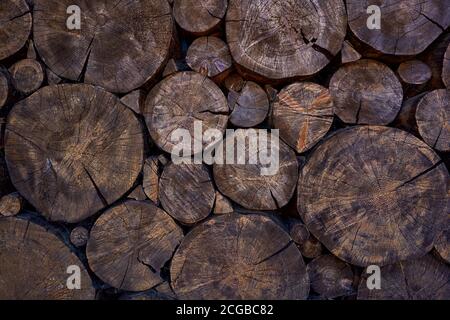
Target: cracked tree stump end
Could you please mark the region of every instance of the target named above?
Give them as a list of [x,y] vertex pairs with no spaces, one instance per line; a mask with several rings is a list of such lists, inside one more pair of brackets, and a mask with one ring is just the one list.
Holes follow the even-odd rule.
[[237,214],[225,215],[210,220],[194,228],[184,239],[174,256],[171,266],[172,287],[180,299],[218,299],[222,300],[273,299],[286,299],[291,300],[306,299],[309,291],[309,281],[303,259],[300,253],[286,232],[269,218],[258,215],[243,215]]
[[229,50],[228,45],[218,37],[211,36],[207,37],[201,37],[195,40],[190,46],[186,57],[186,61],[190,68],[195,71],[214,79],[217,83],[221,78],[225,78],[227,71],[229,71],[232,66],[232,59]]
[[227,10],[228,0],[174,0],[173,9],[173,14],[176,21],[182,29],[196,36],[201,36],[209,34],[216,29],[224,17]]
[[416,120],[419,132],[424,141],[433,148],[440,151],[446,152],[450,151],[450,91],[443,89],[433,91],[424,96],[417,106],[416,115]]
[[386,127],[362,126],[342,130],[336,133],[319,145],[302,169],[298,185],[298,210],[310,232],[316,237],[335,255],[345,261],[358,266],[367,266],[373,264],[382,266],[417,257],[425,254],[431,250],[435,239],[439,234],[449,211],[448,186],[450,179],[445,165],[435,152],[423,142],[404,131]]
[[[202,129],[202,134],[209,129],[216,129],[224,132],[227,126],[229,110],[225,96],[215,83],[203,75],[193,72],[182,72],[166,78],[156,85],[149,94],[146,101],[144,114],[146,122],[152,138],[157,145],[163,150],[172,154],[175,147],[180,147],[180,142],[189,150],[184,154],[180,154],[181,150],[176,154],[179,156],[188,157],[194,154],[201,153],[206,146],[210,144],[205,141],[195,142],[195,133],[194,135],[195,124],[201,125]],[[182,138],[176,134],[180,133],[180,129],[186,129],[189,133],[192,141],[179,141]]]
[[[279,140],[279,146],[275,147],[273,134],[267,134],[267,146],[258,142],[258,148],[256,154],[252,153],[256,161],[251,160],[249,153],[249,136],[253,141],[252,134],[253,130],[238,129],[234,134],[226,137],[223,147],[230,145],[234,146],[234,159],[233,164],[221,164],[215,163],[213,169],[215,182],[220,192],[235,202],[247,209],[254,210],[276,210],[287,205],[293,194],[298,177],[298,164],[295,153],[283,142]],[[245,150],[245,162],[241,162],[237,157],[239,149]],[[262,155],[267,156],[267,163],[272,163],[271,169],[261,161]],[[246,141],[245,148],[241,148],[243,144],[238,142]],[[276,161],[275,154],[279,155],[278,164]],[[227,151],[223,151],[225,156]]]
[[[173,29],[173,23],[171,9],[166,0],[154,0],[150,1],[138,0],[116,2],[99,0],[86,1],[82,0],[35,0],[33,11],[34,15],[33,32],[36,48],[45,64],[60,77],[72,80],[83,80],[87,83],[102,86],[108,91],[122,93],[129,92],[141,86],[154,77],[163,67],[169,56]],[[67,26],[67,8],[72,5],[77,5],[81,11],[81,22],[80,29],[70,30]]]
[[230,122],[237,127],[246,128],[254,127],[264,122],[268,114],[269,108],[269,99],[264,89],[256,83],[249,81],[244,84],[241,90],[237,91],[230,91],[228,97],[229,105],[232,112],[230,116]]
[[176,248],[182,240],[183,235],[182,231],[168,214],[151,203],[129,200],[110,209],[100,216],[91,230],[86,250],[89,266],[98,277],[115,288],[128,291],[144,291],[150,289],[163,282],[161,275],[161,270],[167,261],[170,260]]
[[76,247],[82,247],[86,245],[88,241],[89,237],[89,231],[85,228],[81,226],[80,226],[73,229],[70,234],[70,242]]
[[173,218],[185,225],[192,225],[206,218],[211,212],[214,204],[215,196],[215,191],[213,183],[208,170],[203,164],[181,164],[169,163],[165,167],[160,180],[159,191],[160,189],[160,200],[163,207]]
[[[391,55],[408,56],[419,54],[425,50],[450,24],[450,10],[447,2],[440,0],[385,0],[373,2],[369,1],[353,0],[346,0],[349,24],[351,30],[359,40],[367,44],[382,53]],[[371,29],[367,26],[370,15],[366,11],[370,5],[378,5],[381,11],[381,24],[379,29]]]
[[428,65],[419,60],[411,60],[406,62],[401,63],[397,71],[398,74],[403,82],[410,85],[422,85],[427,83],[431,79],[432,75],[432,71]]
[[19,214],[22,209],[23,205],[23,199],[20,195],[19,193],[15,192],[12,193],[4,196],[0,198],[0,215],[8,217],[10,216],[14,216],[18,214]]
[[429,254],[421,258],[400,262],[393,265],[389,265],[381,268],[381,290],[369,290],[367,287],[367,273],[363,272],[363,276],[360,283],[357,297],[360,300],[447,300],[450,294],[450,266],[446,264]]
[[24,59],[14,64],[9,70],[12,79],[12,83],[16,90],[23,93],[27,95],[32,93],[38,89],[39,89],[43,82],[44,78],[44,71],[41,64],[37,61],[32,59]]
[[332,299],[351,294],[355,291],[352,287],[354,276],[350,265],[338,259],[332,255],[324,255],[315,259],[306,265],[311,284],[311,289],[323,299]]
[[234,61],[247,71],[266,80],[282,81],[290,78],[310,76],[322,70],[340,50],[345,36],[347,25],[347,17],[343,0],[334,0],[316,3],[304,0],[275,1],[249,0],[230,0],[226,21],[227,38]]
[[47,86],[15,105],[8,117],[6,129],[5,150],[7,163],[11,179],[18,191],[41,213],[49,220],[76,223],[92,215],[117,200],[132,187],[141,170],[143,161],[143,134],[140,124],[132,111],[127,108],[113,95],[97,87],[82,84]]
[[314,147],[327,133],[330,129],[332,125],[334,117],[333,102],[329,90],[317,84],[306,82],[292,84],[285,88],[278,94],[278,98],[273,106],[272,116],[273,126],[280,130],[280,137],[298,153],[302,153]]
[[[0,218],[0,272],[1,276],[0,285],[0,300],[93,300],[95,296],[95,290],[86,269],[76,255],[55,235],[41,226],[25,220],[14,218]],[[67,285],[71,273],[67,273],[70,266],[76,266],[80,268],[81,274],[80,289],[70,290]]]
[[0,61],[14,54],[22,48],[26,43],[30,34],[32,26],[32,18],[28,4],[25,0],[2,0],[0,8]]
[[401,107],[403,98],[403,90],[400,82],[395,74],[390,68],[383,64],[374,60],[359,60],[359,61],[345,65],[338,70],[333,76],[330,82],[330,91],[334,102],[335,112],[338,117],[344,122],[350,124],[386,125],[392,122],[396,117]]

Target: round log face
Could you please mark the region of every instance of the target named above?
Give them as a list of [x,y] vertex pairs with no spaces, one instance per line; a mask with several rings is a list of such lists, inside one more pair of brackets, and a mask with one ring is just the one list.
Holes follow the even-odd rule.
[[216,84],[206,77],[194,72],[182,72],[166,78],[153,88],[146,100],[144,116],[152,138],[159,147],[168,153],[172,153],[174,147],[179,146],[180,141],[180,137],[172,137],[184,129],[188,131],[192,141],[182,141],[191,152],[183,155],[185,157],[202,152],[204,147],[208,146],[208,142],[195,143],[195,125],[201,125],[202,129],[201,133],[205,132],[209,129],[217,129],[224,132],[227,125],[229,110],[225,96]]
[[130,291],[142,291],[147,290],[163,282],[160,273],[163,266],[172,256],[176,248],[182,240],[183,234],[181,229],[166,213],[149,202],[142,202],[130,200],[105,212],[96,222],[91,231],[86,251],[90,268],[104,281],[115,288]]
[[12,182],[20,193],[40,212],[50,220],[74,223],[85,219],[118,199],[131,188],[141,170],[143,161],[143,134],[139,123],[132,111],[127,108],[113,95],[99,88],[88,85],[59,85],[45,87],[16,105],[9,115],[6,130],[5,150],[7,163]]
[[401,108],[403,97],[403,92],[402,87],[394,72],[385,65],[379,62],[372,60],[360,60],[354,63],[347,64],[338,70],[333,76],[330,82],[330,91],[334,101],[336,115],[345,123],[354,124],[387,125],[393,121]]
[[313,260],[307,265],[307,269],[311,283],[311,288],[323,298],[327,299],[331,299],[350,294],[354,291],[352,287],[353,279],[354,275],[350,266],[332,255],[323,255]]
[[301,172],[298,187],[298,210],[310,231],[334,254],[345,261],[360,266],[391,264],[423,255],[431,250],[436,237],[449,209],[448,189],[449,175],[445,165],[430,147],[405,131],[384,127],[361,126],[343,130],[329,138],[316,149]]
[[[294,152],[283,142],[279,140],[279,147],[273,145],[273,150],[271,151],[275,138],[274,134],[267,134],[267,146],[258,142],[258,148],[256,153],[257,159],[256,164],[251,164],[249,155],[255,152],[249,150],[250,143],[245,143],[245,149],[240,142],[238,148],[238,141],[248,141],[252,130],[244,130],[240,129],[230,136],[225,139],[224,148],[228,145],[233,145],[234,139],[234,164],[215,164],[213,168],[214,174],[214,179],[220,192],[234,201],[247,209],[254,210],[276,210],[286,205],[292,197],[298,177],[298,163]],[[245,163],[241,165],[238,161],[237,156],[242,148],[245,152]],[[261,161],[262,155],[267,156],[269,161],[266,161],[272,165],[264,165]],[[264,174],[264,169],[268,169],[268,174]],[[278,160],[275,155],[279,156]]]
[[41,85],[44,79],[44,72],[41,65],[38,61],[31,59],[27,59],[19,61],[10,68],[10,72],[12,79],[13,85],[17,90],[26,94],[29,94],[37,90]]
[[412,60],[400,64],[398,69],[398,73],[400,77],[405,83],[415,85],[419,85],[427,83],[431,79],[432,75],[432,71],[428,65],[418,60]]
[[246,69],[265,78],[277,80],[315,74],[328,64],[332,56],[338,53],[342,46],[346,31],[347,23],[347,17],[343,0],[334,0],[315,3],[305,0],[271,1],[255,0],[230,0],[226,21],[226,28],[228,41],[232,55],[235,61]]
[[235,213],[212,219],[192,230],[184,239],[174,256],[171,266],[171,272],[172,286],[180,299],[229,299],[233,300],[274,299],[305,299],[309,291],[309,280],[303,260],[298,250],[286,232],[267,217],[255,215],[241,215]]
[[262,123],[266,119],[270,106],[268,97],[264,89],[254,82],[249,81],[245,83],[240,93],[236,94],[236,97],[232,112],[230,116],[230,122],[236,126],[246,128],[254,127]]
[[359,286],[358,295],[358,300],[447,300],[450,295],[450,267],[437,259],[431,255],[427,255],[421,258],[413,260],[401,262],[381,268],[381,290],[369,290],[367,286],[367,275],[362,278]]
[[[153,77],[162,67],[168,56],[172,37],[173,23],[170,6],[166,0],[158,0],[146,1],[142,0],[122,1],[118,2],[98,0],[36,0],[34,4],[34,39],[36,47],[41,57],[47,66],[59,76],[72,80],[78,80],[84,77],[84,82],[101,86],[109,91],[124,93],[141,86]],[[77,5],[81,11],[81,22],[80,29],[70,30],[67,25],[69,16],[66,9],[72,5]]]
[[[92,286],[92,282],[81,261],[70,251],[68,247],[53,234],[42,227],[31,222],[15,218],[0,218],[0,272],[1,276],[0,287],[0,300],[89,300],[95,298],[95,290]],[[81,276],[80,289],[71,290],[66,286],[70,275],[68,271],[71,266],[79,267]]]
[[280,130],[280,137],[289,145],[299,153],[303,153],[313,147],[318,141],[324,137],[331,127],[334,118],[333,103],[329,90],[319,85],[312,83],[294,83],[281,91],[278,95],[277,102],[274,104],[272,118],[274,127]]
[[8,98],[9,92],[9,87],[8,80],[6,76],[3,72],[0,72],[0,108],[4,106]]
[[25,44],[30,34],[32,23],[32,17],[28,6],[26,0],[2,0],[2,3],[0,7],[0,61],[12,55],[21,49]]
[[450,91],[444,89],[440,90],[436,90],[424,96],[417,106],[416,115],[416,120],[419,132],[421,136],[428,145],[440,151],[450,151]]
[[437,238],[435,242],[435,249],[438,253],[440,257],[446,261],[448,263],[450,263],[450,229],[447,229],[441,233]]
[[195,40],[191,45],[187,53],[186,60],[187,63],[191,69],[202,74],[206,74],[210,78],[217,76],[228,70],[232,67],[232,59],[227,44],[219,38],[215,37],[202,37]]
[[450,45],[449,45],[446,51],[444,58],[443,65],[442,80],[447,88],[448,89],[450,90]]
[[173,218],[186,225],[192,225],[204,219],[210,214],[214,204],[215,196],[215,189],[209,173],[207,169],[204,165],[190,164],[178,164],[170,163],[165,167],[160,180],[160,200],[163,207]]
[[[398,55],[415,55],[420,53],[426,49],[448,26],[450,22],[450,10],[446,1],[438,0],[380,0],[374,1],[362,0],[346,0],[350,30],[362,41],[379,51],[385,54]],[[376,28],[372,29],[368,28],[368,18],[371,23],[371,14],[366,13],[370,5],[375,5],[379,7],[381,12],[380,28]]]
[[227,11],[227,4],[228,0],[174,0],[174,7],[173,12],[175,20],[179,24],[181,28],[195,35],[204,35],[208,33],[218,26]]

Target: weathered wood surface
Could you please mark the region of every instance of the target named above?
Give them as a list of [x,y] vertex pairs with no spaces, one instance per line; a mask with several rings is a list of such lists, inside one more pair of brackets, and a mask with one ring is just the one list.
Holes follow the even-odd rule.
[[448,263],[450,263],[450,227],[448,223],[445,226],[446,228],[437,238],[435,242],[435,247],[434,247],[440,257],[443,259]]
[[[216,84],[204,76],[194,72],[182,72],[166,78],[156,85],[149,94],[146,101],[144,114],[149,131],[153,140],[160,148],[169,153],[172,153],[173,149],[180,141],[180,136],[175,139],[171,136],[179,129],[185,129],[189,131],[191,138],[194,136],[195,123],[201,121],[203,132],[209,129],[217,129],[224,132],[227,125],[229,110],[225,96]],[[182,155],[185,157],[200,153],[208,143],[204,142],[196,144],[193,138],[189,142],[183,141],[192,153]]]
[[176,21],[182,29],[197,36],[209,34],[216,28],[224,17],[227,10],[228,0],[174,0],[173,9],[173,14]]
[[312,259],[319,257],[323,253],[324,249],[323,246],[314,236],[310,235],[308,239],[301,244],[299,245],[299,249],[303,256],[307,258]]
[[353,47],[349,41],[344,41],[343,46],[341,52],[341,60],[343,64],[347,63],[354,62],[362,58],[362,55]]
[[325,67],[341,48],[346,33],[347,19],[344,2],[340,0],[334,0],[314,3],[302,0],[277,1],[245,0],[230,0],[226,20],[227,41],[235,62],[246,70],[265,79],[280,80],[313,75]]
[[391,264],[423,255],[431,250],[449,209],[448,193],[449,175],[442,160],[425,143],[403,131],[385,127],[363,126],[346,129],[334,135],[318,147],[308,160],[301,172],[298,187],[298,210],[310,231],[334,254],[343,260],[359,266]]
[[394,73],[390,68],[383,64],[374,60],[369,60],[365,59],[349,64],[344,65],[334,74],[330,82],[330,90],[334,103],[335,113],[344,123],[353,124],[387,125],[394,120],[401,107],[403,96],[403,92],[401,84]]
[[0,215],[8,217],[10,216],[14,216],[18,214],[19,214],[22,209],[24,201],[18,192],[13,192],[13,193],[6,195],[2,196],[0,199]]
[[219,38],[214,36],[209,36],[207,37],[201,37],[196,39],[190,46],[186,57],[186,61],[190,68],[195,71],[211,78],[219,77],[222,75],[232,67],[232,60],[229,49],[227,44]]
[[87,247],[87,255],[90,268],[104,281],[114,287],[128,291],[142,291],[147,290],[163,282],[160,272],[163,266],[172,257],[173,253],[183,237],[182,231],[170,217],[169,215],[149,202],[142,202],[130,200],[110,209],[100,216],[91,231]]
[[442,80],[448,89],[450,90],[450,43],[445,54],[443,63]]
[[32,18],[29,7],[26,0],[2,0],[0,8],[0,61],[14,54],[22,48],[26,43],[30,34],[32,26]]
[[270,219],[264,216],[231,214],[212,219],[192,230],[184,239],[174,256],[171,266],[171,274],[172,286],[180,299],[305,299],[309,291],[309,280],[303,260],[299,252],[286,232]]
[[8,98],[10,89],[9,88],[9,82],[7,74],[3,71],[0,70],[0,108],[2,108],[5,104]]
[[[268,145],[258,145],[257,159],[256,164],[250,164],[249,148],[250,143],[245,144],[245,164],[239,164],[237,160],[238,152],[237,143],[234,144],[235,156],[233,164],[214,164],[213,169],[215,182],[220,192],[234,201],[247,209],[256,210],[276,210],[286,205],[293,195],[298,175],[298,163],[294,152],[284,143],[280,140],[278,148],[272,143],[272,134],[267,134]],[[268,169],[260,160],[260,153],[267,155],[269,160],[275,164],[275,153],[279,153],[279,168],[275,168],[274,172],[269,171],[267,175],[262,175],[264,168]],[[240,129],[233,134],[227,137],[224,143],[224,148],[228,144],[227,140],[242,141],[248,137],[250,132],[248,130]]]
[[89,231],[85,228],[81,226],[80,226],[73,229],[70,234],[70,241],[74,246],[78,247],[82,247],[86,245],[88,241],[89,237]]
[[213,213],[217,215],[228,214],[233,213],[234,211],[233,207],[232,202],[220,193],[221,192],[216,192]]
[[446,152],[450,151],[450,91],[443,89],[433,91],[423,97],[417,106],[416,115],[416,120],[419,132],[424,141],[433,148],[437,150]]
[[332,255],[324,255],[315,259],[306,265],[311,284],[311,289],[323,299],[331,299],[350,294],[354,292],[354,288],[352,286],[354,276],[350,265],[338,259]]
[[12,182],[20,193],[47,218],[52,221],[77,222],[88,217],[117,200],[131,188],[141,170],[143,161],[143,134],[139,123],[131,111],[126,108],[115,96],[97,87],[82,84],[45,87],[28,98],[15,105],[8,118],[5,147],[6,159]]
[[44,71],[41,64],[37,61],[32,59],[24,59],[14,64],[9,70],[12,79],[12,83],[16,90],[25,94],[30,94],[40,88],[43,82],[44,78]]
[[[84,80],[84,82],[101,86],[109,91],[123,93],[131,91],[141,86],[154,77],[168,59],[173,30],[173,21],[169,4],[166,0],[154,0],[150,1],[138,0],[114,2],[107,2],[100,0],[35,0],[33,11],[34,18],[33,29],[34,40],[37,50],[45,64],[58,76],[72,80]],[[67,28],[67,8],[72,5],[77,5],[81,11],[81,24],[80,29],[71,30]]]
[[237,127],[248,128],[257,126],[265,120],[268,114],[269,108],[269,99],[264,89],[256,83],[249,81],[243,85],[242,90],[234,91],[230,91],[228,96],[229,106],[232,111],[230,115],[230,122]]
[[[94,299],[95,293],[91,280],[84,266],[75,254],[71,252],[67,246],[50,231],[34,223],[16,218],[0,218],[0,272],[1,276],[0,283],[0,300],[86,300]],[[80,270],[81,281],[79,290],[70,290],[67,286],[67,282],[70,275],[67,271],[69,266],[77,266]]]
[[[358,39],[384,54],[407,56],[418,54],[422,52],[450,25],[450,12],[448,1],[436,0],[388,0],[374,1],[346,0],[349,24],[351,31],[355,34]],[[381,22],[379,30],[375,28],[371,29],[367,27],[369,15],[367,12],[370,5],[377,5],[381,10]]]
[[334,114],[333,100],[328,89],[317,84],[306,82],[301,83],[295,83],[285,88],[278,94],[278,98],[273,107],[272,115],[272,119],[274,127],[280,130],[280,137],[298,153],[302,153],[310,149],[322,139],[330,129],[333,122]]
[[401,262],[381,268],[381,290],[368,290],[366,276],[362,276],[358,292],[358,299],[363,300],[447,300],[450,295],[450,266],[440,261],[431,255],[427,255],[418,259]]
[[194,224],[206,218],[211,212],[214,204],[215,196],[215,191],[212,179],[208,170],[203,164],[179,164],[169,163],[164,169],[160,181],[159,189],[160,195],[160,200],[163,207],[173,218],[182,223],[188,225]]
[[428,82],[432,78],[432,73],[430,67],[421,61],[417,60],[412,60],[401,63],[397,71],[402,81],[407,84],[414,85],[422,85]]

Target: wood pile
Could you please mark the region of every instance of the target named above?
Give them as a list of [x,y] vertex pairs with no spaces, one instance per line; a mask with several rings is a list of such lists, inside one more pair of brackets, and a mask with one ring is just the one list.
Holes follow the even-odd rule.
[[[448,0],[375,0],[381,24],[379,29],[368,28],[368,2],[356,0],[305,1],[301,0],[137,0],[112,2],[97,0],[0,0],[0,299],[107,299],[140,300],[177,299],[338,299],[450,299],[450,28],[450,4]],[[277,144],[228,148],[235,141],[251,142],[251,134],[262,131]],[[232,151],[234,161],[210,162],[204,156],[215,145],[215,155]],[[78,13],[68,7],[79,9],[80,28],[69,28],[67,20]],[[194,161],[179,163],[174,159],[183,143],[182,159]],[[188,133],[193,139],[183,140],[178,130]],[[275,160],[277,171],[264,174]],[[380,288],[369,286],[378,275]]]

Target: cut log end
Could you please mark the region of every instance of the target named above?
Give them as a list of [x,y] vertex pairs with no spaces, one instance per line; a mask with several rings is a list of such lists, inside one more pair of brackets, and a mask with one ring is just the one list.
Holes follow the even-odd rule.
[[336,115],[344,122],[350,124],[386,125],[392,122],[397,115],[401,107],[403,98],[403,92],[401,84],[392,70],[382,63],[372,60],[358,60],[360,61],[345,65],[334,74],[330,82],[330,91],[334,101]]
[[299,246],[300,251],[304,257],[311,259],[317,258],[318,257],[322,254],[324,249],[323,246],[314,236],[310,235],[310,237]]
[[163,282],[161,275],[161,270],[165,264],[172,256],[175,249],[179,244],[183,236],[182,230],[166,213],[149,202],[142,202],[129,200],[108,210],[97,220],[91,231],[86,251],[89,264],[91,268],[103,281],[116,288],[129,291],[142,291],[150,289]]
[[210,36],[211,37],[200,37],[193,42],[189,48],[186,58],[187,63],[191,69],[195,71],[211,78],[217,78],[232,67],[232,59],[227,44],[219,38]]
[[421,61],[417,60],[412,60],[405,62],[401,63],[397,71],[399,75],[403,82],[407,84],[414,85],[422,85],[428,82],[432,78],[432,73],[430,67]]
[[416,120],[419,132],[421,136],[428,145],[437,150],[445,152],[450,151],[450,127],[449,123],[450,115],[450,91],[444,89],[440,89],[431,92],[424,96],[417,106],[416,115]]
[[435,246],[434,247],[440,257],[446,261],[448,263],[450,263],[450,229],[447,229],[441,233],[437,238],[435,242]]
[[26,59],[20,61],[16,63],[11,67],[9,71],[11,75],[12,79],[12,83],[16,90],[25,94],[30,94],[37,90],[42,85],[44,78],[44,71],[41,65],[38,61],[30,59]]
[[19,214],[22,209],[23,203],[23,199],[20,195],[19,193],[15,192],[1,197],[0,202],[0,215],[8,217],[10,216],[14,216],[18,214]]
[[344,64],[357,61],[361,59],[362,55],[355,49],[354,48],[349,41],[344,41],[341,53],[341,60],[343,64]]
[[89,231],[85,228],[80,226],[73,229],[70,234],[70,240],[73,245],[77,247],[82,247],[86,245],[88,241],[89,237]]
[[242,215],[236,214],[224,215],[210,220],[194,229],[186,236],[174,256],[171,266],[171,272],[172,286],[180,299],[213,299],[228,300],[278,299],[282,297],[286,299],[305,299],[309,291],[309,281],[303,259],[287,233],[270,219],[266,217],[257,215]]
[[0,71],[0,108],[2,108],[6,103],[8,99],[9,93],[9,83],[7,75],[4,72]]
[[322,139],[330,129],[334,119],[333,102],[329,90],[319,85],[312,83],[295,83],[282,90],[278,95],[278,100],[273,104],[272,119],[274,127],[280,130],[280,137],[300,154],[310,149]]
[[228,214],[233,213],[234,211],[231,201],[229,200],[219,192],[216,192],[214,208],[213,212],[217,215]]
[[241,91],[240,92],[230,91],[228,100],[232,112],[230,116],[230,122],[237,127],[246,128],[254,127],[262,123],[266,119],[269,109],[269,101],[265,90],[257,84],[253,82],[246,82]]
[[449,91],[450,89],[450,43],[449,46],[448,46],[445,54],[443,63],[442,80]]
[[362,126],[341,130],[322,143],[309,158],[301,173],[298,186],[298,210],[309,231],[316,237],[334,254],[341,259],[358,266],[381,265],[391,264],[423,255],[431,250],[439,229],[434,227],[443,224],[449,211],[447,183],[449,178],[448,171],[436,153],[423,142],[405,131],[384,127]]

